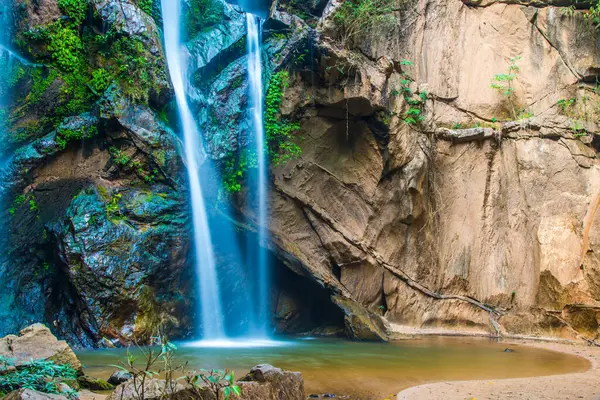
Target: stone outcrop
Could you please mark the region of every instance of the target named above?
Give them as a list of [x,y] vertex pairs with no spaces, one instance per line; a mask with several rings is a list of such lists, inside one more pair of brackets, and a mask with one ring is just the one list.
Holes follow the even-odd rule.
[[12,364],[18,368],[24,364],[34,360],[49,360],[61,365],[68,364],[75,369],[80,371],[82,366],[70,347],[65,341],[59,340],[53,335],[47,327],[41,324],[35,324],[23,329],[18,335],[9,335],[0,339],[0,356],[10,359]]

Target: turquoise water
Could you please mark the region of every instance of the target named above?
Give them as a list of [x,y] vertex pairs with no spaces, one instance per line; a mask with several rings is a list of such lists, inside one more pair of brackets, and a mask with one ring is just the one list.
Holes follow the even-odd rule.
[[[243,348],[211,347],[201,347],[179,344],[177,360],[189,362],[189,369],[210,368],[229,368],[234,370],[239,378],[251,367],[261,363],[269,363],[278,367],[303,373],[307,395],[330,393],[350,399],[370,400],[388,398],[405,388],[419,384],[437,381],[525,377],[586,371],[590,366],[587,360],[573,356],[529,347],[509,345],[482,338],[427,338],[393,343],[369,343],[318,339],[260,343],[256,341],[254,347]],[[115,368],[106,366],[117,363],[125,357],[125,349],[107,349],[77,353],[89,375],[106,379]],[[503,352],[508,346],[515,352]]]

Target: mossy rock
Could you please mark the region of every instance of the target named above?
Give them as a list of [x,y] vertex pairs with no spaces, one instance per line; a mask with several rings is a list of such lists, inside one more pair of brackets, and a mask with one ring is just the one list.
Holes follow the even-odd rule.
[[102,379],[93,378],[85,375],[78,378],[78,382],[81,388],[92,390],[106,391],[115,389],[113,385]]

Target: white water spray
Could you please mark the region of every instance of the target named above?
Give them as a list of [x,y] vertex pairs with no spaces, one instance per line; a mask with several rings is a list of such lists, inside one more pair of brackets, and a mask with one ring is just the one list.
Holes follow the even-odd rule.
[[185,152],[185,158],[188,172],[193,214],[194,241],[196,253],[196,271],[199,284],[200,300],[200,309],[203,331],[202,339],[207,340],[223,339],[225,335],[222,309],[214,255],[201,182],[200,167],[203,151],[203,140],[193,116],[186,97],[187,73],[183,67],[188,64],[184,59],[182,50],[181,33],[181,0],[165,0],[161,1],[165,47],[168,67],[175,93],[181,125],[184,134]]
[[260,335],[267,336],[269,309],[269,294],[270,290],[268,260],[265,247],[267,239],[267,167],[265,134],[263,117],[264,113],[264,102],[262,73],[261,30],[260,19],[251,13],[247,13],[247,22],[248,68],[251,110],[258,167],[258,175],[255,181],[256,186],[255,191],[258,196],[258,234],[259,246],[257,255],[258,277],[258,298],[257,327]]

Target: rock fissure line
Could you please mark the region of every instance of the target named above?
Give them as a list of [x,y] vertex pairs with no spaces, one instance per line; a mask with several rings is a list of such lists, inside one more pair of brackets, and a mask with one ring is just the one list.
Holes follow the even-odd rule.
[[325,222],[335,231],[344,237],[349,243],[375,259],[377,263],[396,276],[411,288],[435,299],[442,300],[456,300],[466,302],[489,313],[495,314],[499,316],[503,315],[503,311],[489,307],[480,301],[470,297],[458,295],[447,295],[434,292],[410,277],[402,270],[384,261],[381,255],[368,246],[353,238],[336,222],[317,206],[314,206],[309,203],[298,194],[293,194],[281,187],[277,186],[277,190],[299,202],[318,216]]

